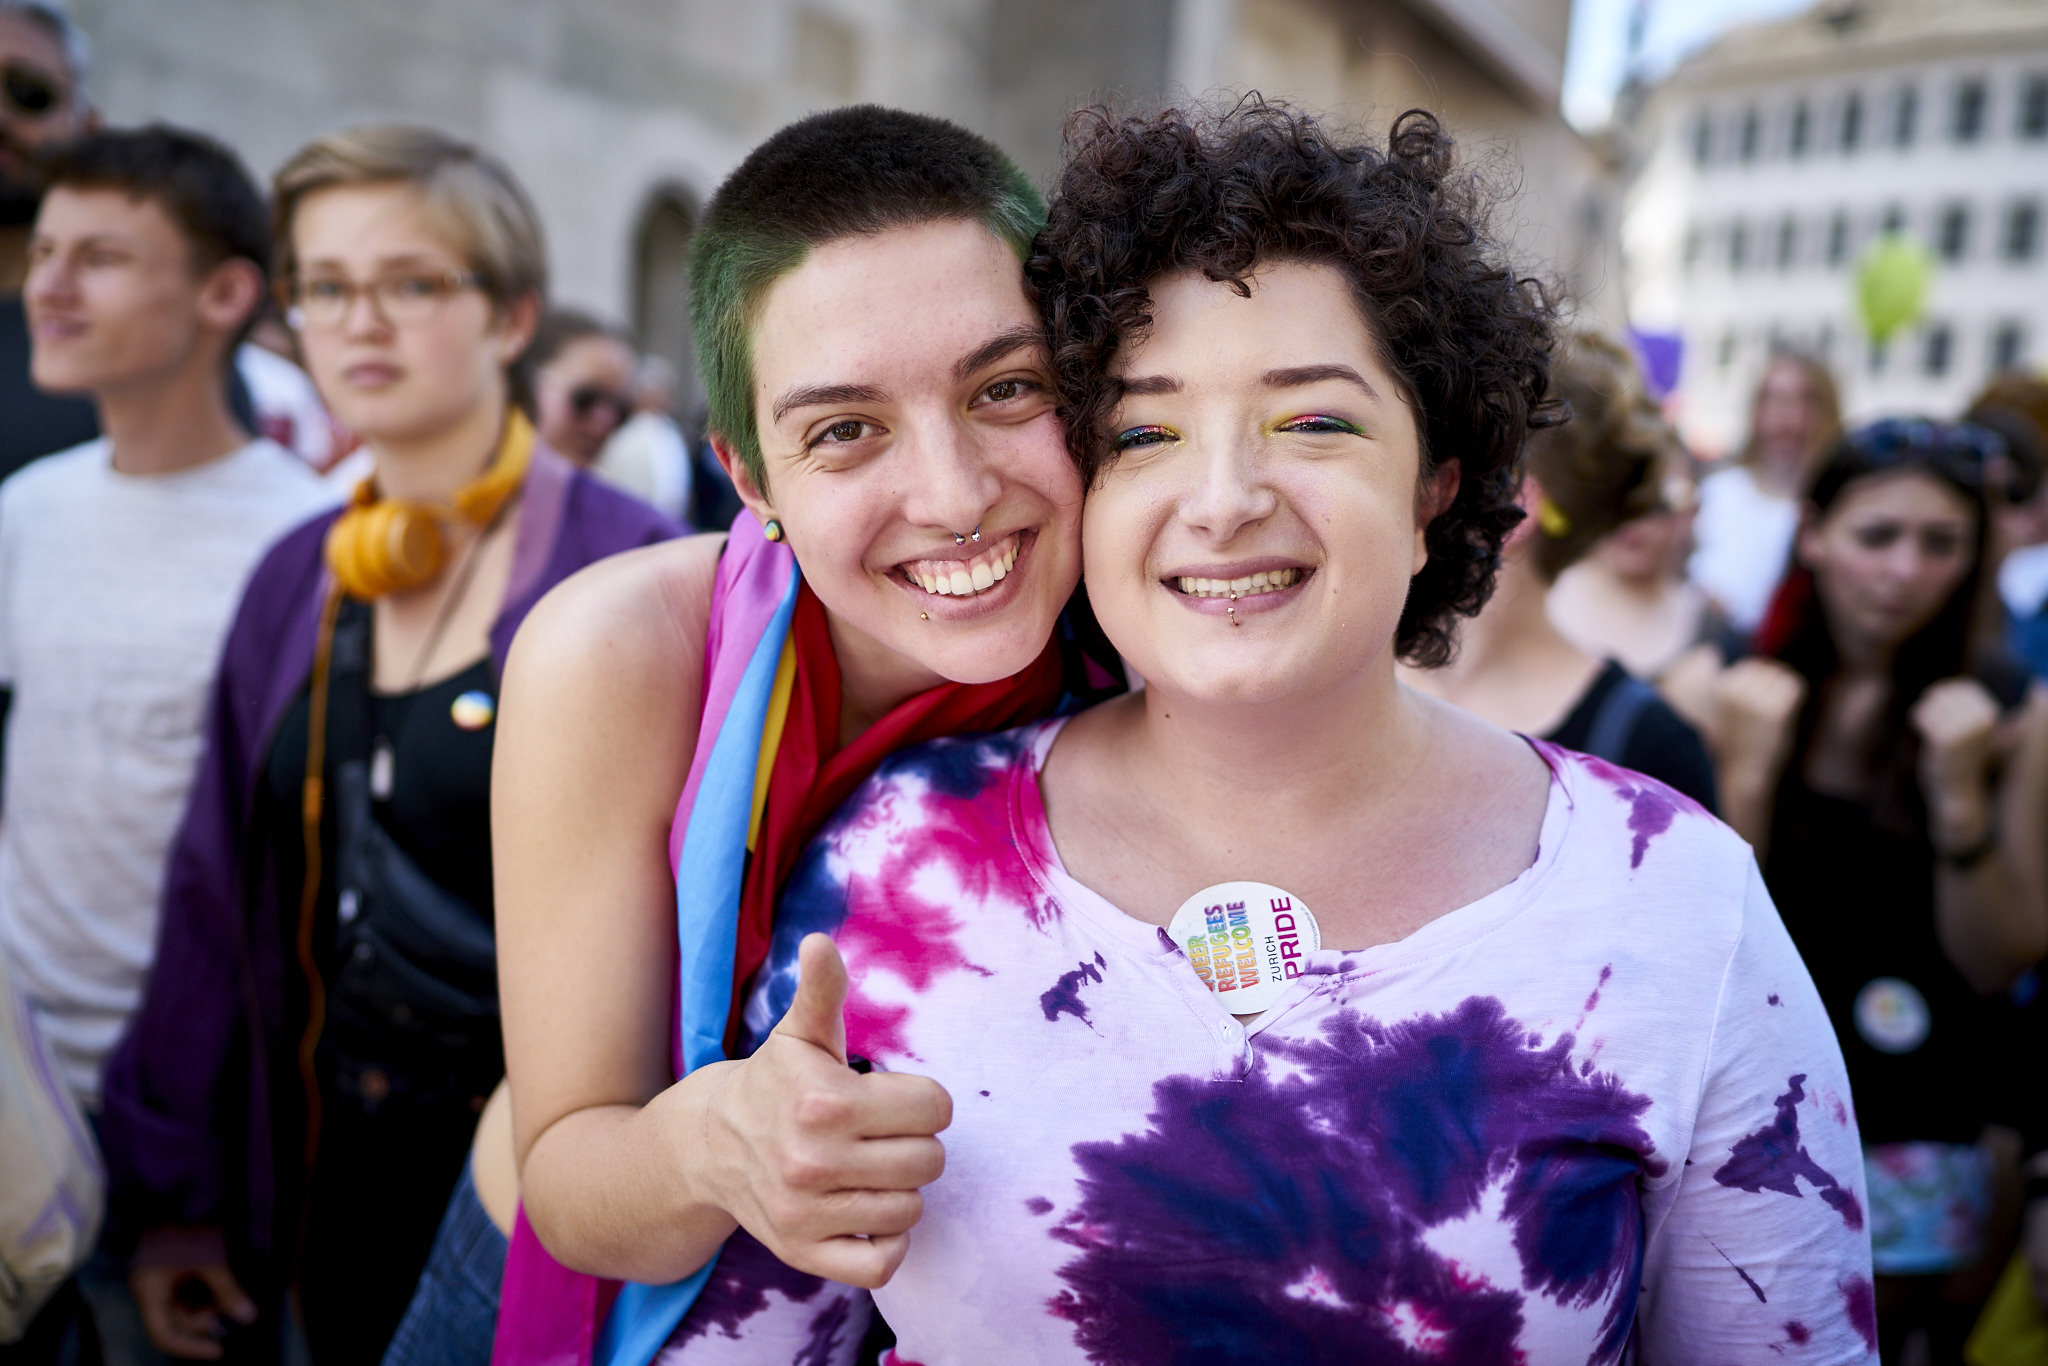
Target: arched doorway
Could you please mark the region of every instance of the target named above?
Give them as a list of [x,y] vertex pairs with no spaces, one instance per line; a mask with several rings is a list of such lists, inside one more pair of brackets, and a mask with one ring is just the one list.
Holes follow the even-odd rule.
[[634,249],[633,324],[643,350],[668,360],[676,374],[675,413],[688,429],[694,429],[701,417],[705,393],[696,363],[689,319],[688,252],[698,218],[693,196],[681,186],[665,183],[651,192],[639,216]]

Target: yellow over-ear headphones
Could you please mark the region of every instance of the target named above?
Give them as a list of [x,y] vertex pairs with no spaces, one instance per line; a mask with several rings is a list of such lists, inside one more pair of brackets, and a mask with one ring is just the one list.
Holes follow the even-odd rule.
[[458,519],[480,527],[490,525],[522,484],[532,458],[535,428],[517,408],[510,410],[499,449],[485,473],[453,494],[451,508],[378,496],[373,476],[359,482],[348,507],[331,527],[325,542],[325,560],[342,590],[363,601],[424,586],[442,572],[447,560],[446,524]]

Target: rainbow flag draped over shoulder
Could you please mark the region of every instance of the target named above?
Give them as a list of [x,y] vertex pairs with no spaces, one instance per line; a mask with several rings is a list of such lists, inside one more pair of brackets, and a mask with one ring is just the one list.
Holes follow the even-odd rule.
[[[674,1056],[677,1075],[724,1057],[723,1038],[734,995],[734,967],[748,836],[757,819],[781,730],[794,672],[791,624],[802,578],[787,546],[767,541],[753,515],[743,511],[734,524],[716,574],[709,628],[699,741],[671,831],[669,854],[677,886],[678,971]],[[521,1206],[508,1252],[493,1354],[493,1366],[645,1366],[702,1290],[716,1259],[682,1282],[664,1286],[626,1285],[567,1270],[550,1256],[535,1235]],[[781,711],[771,732],[769,718],[778,679],[785,675]]]
[[[735,1005],[743,887],[787,722],[796,673],[796,644],[792,630],[802,579],[787,545],[767,541],[752,513],[741,512],[721,560],[709,632],[700,743],[670,831],[670,864],[675,875],[679,958],[673,1057],[677,1077],[727,1056],[725,1042]],[[668,1285],[625,1284],[612,1306],[595,1354],[601,1366],[643,1366],[652,1361],[701,1291],[717,1261],[715,1256],[690,1277]]]
[[[943,683],[904,702],[842,748],[840,678],[825,611],[803,581],[788,546],[767,541],[753,515],[742,512],[732,529],[716,576],[707,645],[699,742],[671,830],[669,855],[676,882],[678,964],[673,1059],[677,1076],[726,1057],[736,1038],[739,992],[766,958],[776,895],[813,833],[889,753],[941,736],[1007,728],[1042,717],[1059,705],[1081,706],[1122,689],[1122,673],[1079,593],[1045,651],[1020,673],[989,684]],[[716,1258],[684,1281],[660,1287],[612,1282],[568,1271],[547,1255],[521,1210],[507,1256],[493,1366],[647,1366],[670,1337],[710,1276]]]

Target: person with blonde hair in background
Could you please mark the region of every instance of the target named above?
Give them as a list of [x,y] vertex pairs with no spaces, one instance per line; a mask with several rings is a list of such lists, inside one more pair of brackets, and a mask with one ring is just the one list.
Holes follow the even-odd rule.
[[380,125],[323,137],[297,152],[276,175],[273,205],[282,289],[311,374],[332,414],[364,439],[374,466],[345,509],[304,523],[269,551],[234,617],[213,694],[199,776],[169,858],[156,969],[141,1009],[108,1068],[102,1129],[116,1221],[136,1246],[131,1279],[153,1341],[176,1356],[267,1360],[279,1355],[285,1291],[293,1288],[314,1363],[374,1361],[399,1321],[464,1163],[478,1113],[502,1074],[496,991],[489,782],[499,677],[516,627],[547,588],[596,559],[671,536],[675,528],[648,508],[594,481],[535,438],[514,374],[545,298],[545,255],[528,199],[496,159],[433,129]]
[[1632,355],[1622,343],[1605,333],[1583,329],[1567,337],[1553,371],[1553,390],[1572,413],[1565,425],[1531,434],[1520,501],[1528,516],[1506,537],[1495,591],[1477,615],[1458,627],[1459,652],[1441,668],[1404,668],[1403,683],[1473,712],[1485,720],[1642,772],[1714,809],[1713,767],[1696,731],[1645,681],[1609,655],[1576,644],[1552,619],[1553,584],[1592,549],[1631,523],[1663,513],[1664,476],[1684,453],[1649,398]]
[[1755,630],[1788,563],[1799,516],[1799,496],[1811,471],[1841,433],[1841,415],[1837,386],[1826,365],[1814,358],[1791,350],[1774,353],[1758,382],[1752,401],[1749,439],[1735,465],[1710,474],[1700,485],[1694,551],[1688,564],[1688,574],[1743,635]]

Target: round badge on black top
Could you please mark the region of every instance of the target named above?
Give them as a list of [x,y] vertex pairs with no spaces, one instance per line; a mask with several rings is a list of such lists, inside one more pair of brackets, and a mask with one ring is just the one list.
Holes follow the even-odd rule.
[[1909,1053],[1923,1045],[1931,1034],[1933,1013],[1924,995],[1911,983],[1895,977],[1879,977],[1866,984],[1859,992],[1854,1003],[1853,1016],[1858,1033],[1874,1050],[1895,1055]]
[[1283,889],[1259,882],[1235,881],[1204,888],[1182,904],[1172,918],[1167,931],[1187,955],[1196,972],[1228,1012],[1239,1015],[1256,1014],[1271,1006],[1302,971],[1306,956],[1320,948],[1319,929],[1311,910]]

